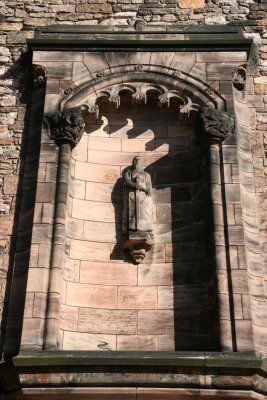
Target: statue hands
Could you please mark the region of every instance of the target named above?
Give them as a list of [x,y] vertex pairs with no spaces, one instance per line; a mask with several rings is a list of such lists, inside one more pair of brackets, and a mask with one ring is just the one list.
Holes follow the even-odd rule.
[[142,186],[138,184],[137,183],[136,188],[137,190],[145,192],[147,195],[150,195],[149,191],[145,188]]

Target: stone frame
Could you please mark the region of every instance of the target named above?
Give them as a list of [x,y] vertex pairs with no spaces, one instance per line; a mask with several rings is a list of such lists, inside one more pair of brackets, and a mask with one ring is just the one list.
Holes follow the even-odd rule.
[[[169,52],[177,48],[195,50],[201,46],[201,51],[220,50],[229,51],[244,50],[251,53],[248,59],[247,79],[255,75],[255,66],[254,54],[250,50],[252,41],[244,39],[235,27],[227,27],[229,31],[225,31],[225,27],[214,27],[184,28],[180,26],[176,29],[172,27],[163,32],[161,26],[159,31],[155,28],[142,32],[122,31],[113,27],[101,28],[98,33],[96,27],[91,28],[93,33],[86,27],[81,27],[79,31],[60,26],[62,27],[44,28],[37,38],[28,41],[30,49],[34,50],[73,51],[86,50],[89,46],[92,51],[102,51],[106,49],[114,51],[122,51],[137,46],[158,51],[168,46]],[[246,97],[244,91],[240,91],[240,86],[233,90],[236,112],[239,161],[247,167],[240,170],[241,183],[240,183],[244,214],[245,243],[247,250],[247,263],[249,271],[253,272],[255,265],[255,253],[259,257],[260,251],[256,245],[255,237],[258,233],[258,227],[256,217],[255,193],[253,179],[252,163],[248,139],[250,123],[246,110]],[[46,155],[55,167],[57,163],[57,155],[54,150]],[[67,93],[63,101],[68,107],[68,100],[72,104],[71,98],[76,93]],[[263,351],[261,344],[261,335],[259,331],[259,344],[255,339],[255,350]],[[6,354],[12,354],[14,343],[6,343]],[[24,366],[25,357],[22,351],[16,360]],[[109,353],[110,365],[115,365],[118,358]],[[11,295],[11,306],[17,302],[16,295],[13,286],[13,298]],[[139,353],[137,357],[142,365],[146,357]],[[179,352],[172,352],[169,357],[179,358]],[[134,362],[135,358],[134,354],[129,353],[130,364]],[[40,356],[40,360],[44,360],[48,351],[43,351]],[[44,145],[51,148],[51,142],[45,138]],[[221,355],[219,354],[214,356],[216,360],[216,368]],[[213,100],[214,91],[206,94]],[[94,78],[99,80],[107,78],[102,75]],[[85,352],[81,356],[90,358],[90,354]],[[168,356],[167,365],[173,365]],[[244,360],[249,360],[250,356],[244,355]],[[238,361],[236,365],[241,366],[243,361]],[[107,39],[111,39],[115,41],[107,43]],[[152,355],[153,365],[155,365],[154,355]],[[251,226],[253,226],[253,235],[251,235]],[[253,294],[254,281],[251,286]],[[13,331],[10,324],[9,333]],[[254,333],[257,339],[257,328]],[[119,68],[118,73],[124,72]],[[12,317],[9,313],[9,322]],[[231,353],[230,359],[235,356]],[[69,359],[66,365],[70,365]],[[99,360],[95,363],[99,366]],[[39,348],[43,346],[40,342]],[[213,151],[217,151],[215,146]],[[185,366],[183,359],[182,365]],[[208,90],[209,86],[204,88]],[[191,370],[191,364],[188,369]],[[262,391],[263,389],[255,389]]]

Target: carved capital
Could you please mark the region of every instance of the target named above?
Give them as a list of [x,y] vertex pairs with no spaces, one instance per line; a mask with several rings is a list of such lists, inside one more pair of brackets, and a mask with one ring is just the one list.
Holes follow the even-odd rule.
[[44,120],[44,126],[50,138],[53,139],[58,146],[62,144],[69,144],[72,149],[77,145],[81,138],[84,132],[84,123],[80,107],[74,107],[76,108],[67,109],[62,111],[58,111],[53,114],[49,114],[45,115]]
[[45,85],[47,80],[47,73],[46,68],[42,66],[37,64],[33,64],[32,66],[33,74],[34,87],[38,88]]
[[234,121],[234,117],[229,114],[225,112],[221,112],[212,108],[208,107],[201,107],[198,112],[197,121],[197,134],[200,139],[205,142],[210,143],[212,139],[216,139],[222,142],[230,136],[234,134],[235,125]]

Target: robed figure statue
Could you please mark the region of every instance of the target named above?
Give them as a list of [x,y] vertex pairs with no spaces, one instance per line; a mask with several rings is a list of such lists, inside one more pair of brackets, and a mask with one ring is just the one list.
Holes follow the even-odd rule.
[[129,250],[132,257],[136,263],[140,263],[145,256],[146,251],[150,250],[153,240],[153,217],[152,213],[153,209],[152,198],[152,186],[150,174],[144,170],[140,156],[135,156],[132,162],[132,166],[127,168],[123,172],[123,204],[122,231],[127,237],[124,243],[124,248]]

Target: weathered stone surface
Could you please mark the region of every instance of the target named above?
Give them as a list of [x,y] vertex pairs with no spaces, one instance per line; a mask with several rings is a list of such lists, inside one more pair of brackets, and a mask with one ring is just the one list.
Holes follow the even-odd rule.
[[130,335],[132,336],[126,335],[118,335],[117,338],[117,350],[120,351],[154,351],[158,350],[158,339],[156,335]]
[[82,4],[77,6],[76,9],[77,12],[82,12],[82,13],[86,12],[91,13],[99,13],[100,10],[102,12],[100,13],[107,14],[112,13],[112,8],[110,4],[106,3],[107,4],[101,4],[101,10],[99,9],[99,5],[95,4]]
[[14,175],[10,176],[8,175],[4,177],[3,188],[3,193],[7,195],[12,195],[16,194],[18,186],[19,177],[16,175]]
[[83,163],[77,161],[75,169],[75,178],[88,181],[94,182],[111,183],[115,183],[118,178],[120,178],[120,168],[117,166],[99,165],[95,170],[94,164],[88,163]]
[[104,310],[84,308],[79,307],[79,320],[78,329],[80,332],[95,333],[99,333],[99,332],[111,334],[119,334],[132,335],[136,334],[137,328],[137,311],[115,310]]
[[137,309],[141,310],[148,309],[156,309],[157,305],[157,289],[154,287],[134,287],[129,286],[125,287],[118,287],[118,307],[128,309]]
[[80,271],[80,281],[83,283],[89,283],[93,285],[103,285],[108,283],[110,285],[122,285],[126,286],[130,285],[137,285],[137,270],[128,264],[120,263],[110,263],[88,262],[82,261]]
[[204,8],[205,6],[205,1],[203,0],[179,0],[178,2],[178,6],[183,9],[184,8],[194,9],[197,8]]
[[147,310],[145,311],[139,311],[138,316],[138,333],[144,335],[142,334],[148,335],[157,334],[161,335],[166,334],[170,334],[174,332],[174,327],[173,312],[170,310],[159,310],[153,311]]
[[[81,217],[80,222],[70,222],[67,231],[69,238],[66,245],[66,260],[64,278],[71,283],[78,284],[73,290],[76,294],[80,291],[78,285],[105,286],[120,286],[121,307],[123,307],[125,296],[125,287],[129,286],[137,292],[144,286],[150,289],[159,286],[159,304],[153,304],[153,310],[140,310],[140,318],[147,319],[147,330],[153,316],[147,313],[156,312],[158,305],[168,307],[173,300],[171,290],[174,279],[180,279],[186,286],[195,285],[194,279],[202,282],[213,273],[204,263],[210,254],[206,254],[205,244],[201,243],[200,250],[196,242],[187,242],[187,233],[180,227],[175,229],[173,218],[180,223],[192,219],[196,225],[205,218],[206,208],[198,218],[180,202],[192,202],[192,198],[203,195],[204,180],[200,183],[193,183],[188,180],[188,171],[179,174],[178,170],[162,170],[159,180],[163,187],[164,174],[173,181],[172,186],[155,188],[156,219],[170,226],[160,227],[157,233],[159,240],[149,260],[137,270],[131,270],[121,255],[119,260],[110,260],[115,240],[120,240],[119,227],[114,224],[120,220],[120,207],[113,207],[120,202],[120,188],[116,181],[120,178],[122,168],[128,164],[127,160],[131,153],[142,151],[146,160],[157,180],[159,176],[157,166],[160,158],[164,158],[169,151],[175,150],[191,151],[195,144],[193,139],[174,142],[165,140],[167,131],[170,139],[194,135],[194,125],[181,124],[174,116],[166,117],[166,125],[158,127],[164,119],[164,111],[152,116],[142,107],[138,116],[117,110],[110,110],[106,117],[106,125],[92,132],[89,126],[90,139],[97,136],[106,140],[92,141],[92,148],[87,152],[85,142],[73,156],[77,169],[74,174],[74,181],[80,173],[79,181],[70,185],[69,211]],[[56,23],[64,21],[68,24],[84,24],[94,17],[93,24],[101,21],[107,24],[123,22],[130,23],[126,18],[135,16],[138,9],[145,14],[148,29],[156,30],[155,22],[161,23],[166,30],[166,23],[177,20],[186,24],[193,23],[223,23],[240,18],[245,23],[248,7],[228,1],[219,2],[215,5],[207,4],[200,0],[180,0],[178,5],[173,1],[166,1],[166,7],[163,3],[155,5],[147,0],[140,8],[140,2],[134,1],[130,4],[126,0],[113,5],[113,22],[107,19],[107,13],[111,13],[112,2],[96,4],[91,1],[77,5],[72,1],[49,0],[37,2],[27,1],[24,8],[21,3],[15,2],[4,6],[3,15],[10,16],[15,14],[16,20],[8,20],[3,27],[11,32],[7,39],[7,43],[13,61],[17,58],[25,38],[33,35],[32,27]],[[239,209],[240,205],[239,186],[232,152],[224,156],[230,168],[225,168],[226,210],[228,226],[223,228],[229,233],[231,269],[233,274],[235,317],[243,323],[237,325],[237,342],[238,350],[248,349],[251,345],[251,332],[248,320],[250,316],[248,308],[249,298],[245,278],[245,262],[240,249],[243,245],[241,229],[237,228],[234,224],[243,225]],[[230,104],[232,71],[228,70],[223,64],[246,63],[243,52],[232,52],[233,58],[224,52],[203,53],[180,52],[172,56],[169,52],[164,60],[164,54],[146,52],[142,55],[129,54],[128,63],[133,70],[135,64],[154,65],[158,63],[163,66],[167,64],[172,69],[179,69],[189,74],[188,79],[193,75],[206,84],[206,63],[208,63],[208,78],[212,80],[211,87],[220,88],[229,108]],[[262,135],[253,131],[254,124],[249,125],[255,103],[248,114],[246,106],[242,123],[247,124],[254,166],[247,156],[239,158],[240,169],[255,173],[256,193],[259,197],[257,212],[250,218],[245,214],[245,226],[249,229],[253,226],[253,232],[247,238],[245,244],[253,250],[254,257],[258,257],[257,262],[247,255],[249,269],[251,273],[250,284],[252,295],[258,296],[262,294],[260,271],[263,264],[259,254],[260,249],[264,257],[265,247],[264,243],[265,221],[258,216],[266,210],[264,201],[259,193],[263,193],[265,183],[263,173],[263,162]],[[81,342],[87,350],[135,350],[135,346],[143,346],[143,350],[174,350],[174,335],[167,333],[168,329],[159,335],[153,331],[142,335],[131,333],[132,339],[126,333],[117,336],[117,345],[113,334],[104,334],[101,339],[95,335],[91,336],[86,332],[81,336],[76,336],[78,307],[84,310],[83,306],[72,305],[62,307],[62,329],[67,330],[61,338],[65,349],[80,349]],[[58,93],[71,78],[84,79],[87,75],[87,70],[79,65],[63,68],[66,63],[81,62],[84,55],[86,66],[95,79],[98,71],[106,73],[110,65],[118,65],[119,56],[110,54],[84,54],[80,52],[73,55],[64,52],[64,60],[59,53],[57,58],[50,52],[42,52],[45,59],[52,64],[48,66],[54,80],[48,89],[47,106],[57,107],[62,95]],[[11,83],[6,83],[3,102],[6,114],[5,123],[7,135],[0,144],[9,145],[20,142],[21,136],[11,125],[15,122],[10,112],[14,112],[17,102],[17,93],[26,83],[21,75],[15,73],[16,77]],[[31,262],[31,266],[49,266],[50,245],[51,235],[37,225],[34,231]],[[216,224],[223,226],[225,221],[222,206],[223,198],[220,178],[217,172],[221,168],[218,163],[217,170],[212,176],[212,182],[218,189],[213,198],[217,205],[213,221]],[[28,327],[26,344],[42,346],[41,323]],[[48,205],[36,207],[35,223],[39,224],[52,222],[52,206]],[[242,196],[242,205],[250,210],[256,206],[254,197],[255,189],[252,179],[243,179],[242,185],[247,187],[252,196]],[[39,183],[55,182],[56,170],[48,176],[49,167],[44,160],[39,169]],[[257,104],[264,104],[265,82],[263,78],[255,82],[256,100]],[[187,343],[192,339],[192,346],[197,340],[205,342],[202,336],[189,332],[188,336],[177,335],[176,342]],[[230,328],[221,322],[222,346],[231,347]],[[42,193],[37,194],[40,201],[51,201],[53,186],[44,185]],[[40,277],[34,277],[30,274],[29,286],[34,290],[47,283],[46,278],[40,283]],[[98,274],[95,266],[88,272],[83,269],[87,261],[80,262],[80,258],[96,264],[100,263],[102,274]],[[256,220],[261,221],[261,249],[258,245],[254,232]],[[256,14],[251,12],[263,11],[260,4],[251,6],[250,18],[256,16],[261,19],[262,13]],[[37,320],[39,311],[44,311],[44,301],[36,301],[34,310]],[[252,316],[260,323],[265,324],[262,314],[258,309]],[[174,247],[169,240],[182,237],[184,231],[184,242]],[[112,294],[109,298],[112,304],[111,314],[118,311]],[[96,296],[91,296],[89,300],[98,308],[98,304],[94,303],[96,297],[101,299],[103,291]],[[262,46],[260,68],[264,67],[265,50]],[[181,81],[177,78],[180,93],[187,93]],[[265,129],[265,121],[258,121],[256,127],[260,130]],[[241,146],[246,142],[244,135],[238,133]],[[223,242],[224,229],[215,232]],[[201,234],[200,230],[188,226],[188,231]],[[192,323],[193,319],[185,314],[183,319]],[[9,152],[8,160],[18,160],[18,154],[13,158]],[[192,205],[194,209],[204,207],[201,203]],[[56,161],[56,151],[53,156],[49,155],[51,162]],[[177,204],[176,210],[170,208],[169,202]],[[255,337],[264,349],[264,340]],[[5,30],[1,45],[6,46]],[[14,193],[4,193],[5,197],[16,195],[14,188]],[[253,86],[250,82],[247,91],[253,92]],[[197,320],[194,329],[203,327]],[[261,33],[257,32],[254,37],[259,41]],[[89,219],[83,224],[83,215],[87,215]],[[3,163],[3,170],[10,167],[8,163]],[[38,336],[38,340],[30,337],[33,332]],[[177,177],[184,179],[183,184],[177,182]],[[10,231],[10,223],[6,221],[8,234]],[[143,131],[144,120],[149,128]],[[207,223],[206,232],[208,237],[210,227]],[[210,199],[205,197],[205,204],[210,204]],[[5,52],[2,61],[6,63],[7,57]],[[179,259],[181,265],[171,264]],[[107,207],[101,202],[110,204],[113,208]],[[102,218],[110,220],[103,225]],[[188,263],[188,254],[194,259]],[[204,101],[205,95],[202,89],[201,97]],[[162,315],[159,319],[159,325],[162,326]],[[180,301],[187,303],[187,296]],[[122,150],[127,150],[119,156],[122,144]],[[11,203],[11,197],[3,201]],[[73,258],[68,260],[68,251]],[[243,307],[241,314],[240,303],[241,299]],[[59,73],[56,63],[61,65]],[[12,173],[17,166],[14,162]],[[247,30],[257,30],[250,26]],[[42,158],[46,156],[42,148]],[[225,276],[225,286],[229,277]],[[67,290],[67,300],[71,296]],[[110,281],[109,285],[105,282],[105,278]],[[32,305],[33,297],[28,301]],[[169,26],[170,30],[178,27]],[[200,269],[200,258],[203,263]],[[217,268],[222,266],[218,261]],[[98,222],[103,226],[100,230]],[[241,111],[236,106],[236,112]],[[64,288],[61,296],[64,298]],[[21,28],[22,32],[15,32]],[[177,300],[180,295],[175,294]],[[106,323],[107,331],[110,327]],[[161,338],[154,338],[157,334]],[[104,167],[99,169],[98,164]],[[87,160],[91,163],[89,168]],[[88,211],[90,208],[96,212]],[[137,287],[137,274],[139,287]],[[157,158],[153,153],[158,153]],[[260,174],[261,181],[257,178]],[[59,82],[59,78],[65,81]],[[164,241],[168,241],[166,247]],[[107,311],[103,308],[103,314]],[[170,320],[174,316],[170,314]],[[69,287],[71,293],[73,288]],[[28,316],[32,316],[31,311]]]
[[84,307],[113,309],[116,308],[117,302],[117,288],[113,286],[95,286],[87,284],[81,284],[69,282],[67,285],[66,302],[68,305]]
[[81,350],[81,342],[82,344],[83,350],[91,350],[91,351],[95,350],[116,351],[116,336],[114,335],[92,334],[66,331],[64,335],[63,346],[63,350]]
[[70,254],[69,252],[70,257],[76,259],[80,260],[97,261],[106,261],[110,259],[111,249],[110,244],[106,243],[101,243],[84,241],[80,241],[71,239],[70,242]]

